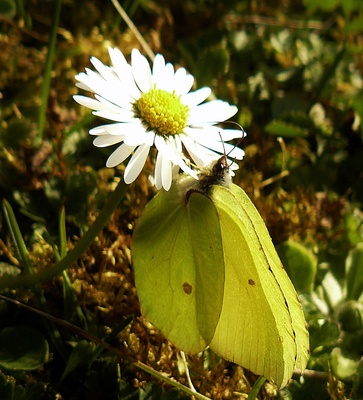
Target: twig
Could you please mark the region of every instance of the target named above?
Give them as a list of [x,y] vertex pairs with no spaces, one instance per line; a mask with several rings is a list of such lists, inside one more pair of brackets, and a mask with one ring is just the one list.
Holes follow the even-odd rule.
[[111,0],[112,3],[129,28],[133,33],[145,51],[149,58],[153,61],[155,57],[154,53],[137,28],[117,0]]
[[225,17],[226,24],[240,25],[247,24],[252,24],[270,26],[286,28],[293,29],[304,29],[321,30],[325,31],[335,22],[331,19],[323,23],[319,21],[309,21],[287,20],[279,19],[257,15],[247,15],[243,16],[234,15],[230,14]]

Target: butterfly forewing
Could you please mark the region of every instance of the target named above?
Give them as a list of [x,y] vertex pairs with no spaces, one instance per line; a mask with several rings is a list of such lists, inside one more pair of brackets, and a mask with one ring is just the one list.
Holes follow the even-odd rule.
[[223,248],[216,208],[210,199],[197,193],[190,196],[186,203],[180,196],[175,186],[170,192],[161,191],[148,204],[139,220],[133,236],[132,250],[136,285],[142,311],[149,321],[180,349],[193,354],[205,349],[214,334],[222,306],[224,274],[223,261]]

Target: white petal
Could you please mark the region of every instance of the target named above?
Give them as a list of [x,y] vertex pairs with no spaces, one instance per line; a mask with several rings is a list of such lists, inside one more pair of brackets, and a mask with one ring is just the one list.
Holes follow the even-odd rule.
[[89,91],[92,92],[91,88],[90,88],[85,84],[81,82],[76,82],[75,86],[83,90]]
[[156,135],[155,138],[154,142],[155,146],[164,158],[165,157],[171,161],[175,164],[177,164],[178,157],[176,157],[176,149],[167,145],[167,140],[160,136]]
[[101,126],[97,127],[90,129],[89,133],[90,135],[99,136],[106,135],[110,134],[102,127],[104,126]]
[[182,96],[181,100],[182,102],[190,107],[194,107],[201,103],[208,98],[211,93],[211,89],[207,87],[205,87],[192,92],[186,94],[186,95]]
[[[172,183],[175,167],[171,162],[171,161],[166,158],[162,154],[158,153],[156,161],[155,169],[154,174],[154,180],[156,189],[159,190],[163,187],[167,192],[170,188]],[[176,166],[177,171],[180,169]]]
[[[122,136],[126,138],[126,137],[131,136],[138,134],[139,131],[145,132],[145,128],[142,127],[138,120],[132,120],[134,121],[124,123],[114,124],[117,126],[111,128],[111,124],[107,126],[104,126],[108,133],[112,135]],[[136,145],[132,143],[126,143],[133,146],[134,145]]]
[[[187,137],[183,137],[183,142],[186,149],[196,165],[204,167],[209,165],[213,161],[217,160],[222,154],[226,154],[230,159],[235,160],[235,159],[242,160],[244,156],[244,151],[237,147],[227,143],[222,144],[221,142],[212,144],[207,147],[195,142]],[[235,162],[233,165],[233,169],[237,169],[238,166]]]
[[226,148],[227,154],[227,156],[232,159],[242,160],[243,159],[245,154],[244,150],[238,147],[230,145],[232,148],[229,152]]
[[[87,73],[83,72],[81,72],[75,76],[75,78],[78,82],[83,84],[87,86],[90,89],[87,89],[92,91],[89,87],[90,78]],[[86,68],[86,71],[91,71],[99,78],[97,79],[102,79],[98,74],[93,71]]]
[[120,80],[110,81],[105,81],[97,75],[95,78],[89,78],[84,80],[83,84],[87,85],[89,91],[96,93],[99,98],[105,99],[111,103],[126,109],[132,109],[131,103],[134,100],[130,97],[127,86],[121,84]]
[[143,144],[147,144],[148,146],[152,146],[154,142],[155,133],[154,135],[154,133],[150,131],[146,131],[144,127],[140,124],[138,128],[134,125],[131,131],[126,135],[124,140],[126,144],[135,146]]
[[123,144],[122,144],[111,154],[106,163],[106,167],[114,167],[123,162],[132,152],[135,148],[135,146],[130,146]]
[[90,61],[101,76],[106,80],[110,80],[115,79],[115,76],[110,67],[104,65],[100,60],[95,57],[92,57]]
[[123,131],[125,124],[128,128],[130,124],[121,122],[122,123],[114,123],[102,125],[96,127],[91,129],[89,132],[90,135],[105,135],[103,134],[118,135],[122,136],[126,134]]
[[157,190],[160,190],[162,187],[162,160],[163,158],[159,152],[157,154],[156,161],[154,169],[154,183]]
[[208,165],[215,157],[215,153],[207,148],[199,144],[191,139],[187,136],[183,136],[182,140],[183,140],[184,145],[188,153],[197,166],[201,166],[204,167]]
[[162,159],[162,172],[161,170],[162,176],[162,184],[163,188],[167,191],[170,189],[172,182],[172,176],[173,166],[171,162],[169,160],[164,157]]
[[175,72],[174,79],[174,86],[173,90],[179,95],[184,95],[189,92],[194,82],[194,77],[191,75],[186,73],[186,71],[184,68],[180,68]]
[[241,139],[248,135],[246,133],[244,130],[238,129],[221,129],[221,133],[223,141],[229,141],[233,139]]
[[129,122],[130,120],[128,111],[123,112],[122,113],[121,108],[119,112],[113,112],[109,110],[94,111],[93,114],[99,117],[113,121],[120,122]]
[[159,86],[159,82],[162,82],[164,73],[165,65],[165,61],[164,57],[160,54],[156,54],[153,64],[152,75],[152,79],[154,84],[158,86]]
[[111,60],[116,72],[120,79],[121,79],[124,74],[127,73],[128,68],[129,70],[129,65],[126,60],[122,52],[117,48],[110,48],[112,47],[108,48],[108,49]]
[[[116,73],[116,69],[104,65],[101,61],[94,57],[90,60],[98,72],[93,71],[87,68],[85,73],[78,74],[75,78],[79,81],[76,85],[81,88],[95,93],[95,97],[102,105],[93,102],[75,98],[80,103],[97,111],[106,111],[123,114],[126,110],[129,113],[122,116],[109,115],[111,120],[120,121],[128,121],[133,117],[132,106],[133,101],[140,96],[140,92],[137,88],[131,72],[131,68],[126,62],[121,52],[115,49],[109,49],[112,60],[117,66],[117,70],[120,76]],[[108,112],[96,114],[104,118],[109,118]],[[120,108],[124,111],[119,111]]]
[[166,140],[161,137],[156,135],[155,140],[155,146],[160,153],[162,157],[166,158],[171,161],[174,165],[178,165],[182,170],[197,179],[197,174],[191,168],[187,166],[183,158],[181,151],[172,139]]
[[163,80],[161,87],[163,89],[167,91],[172,92],[174,89],[174,68],[172,64],[171,63],[167,63],[165,66]]
[[224,154],[231,158],[236,159],[242,160],[244,155],[244,151],[238,147],[235,146],[231,144],[222,142],[212,142],[204,146],[211,150],[219,155]]
[[177,135],[179,136],[174,136],[170,138],[167,142],[166,140],[166,145],[168,149],[168,153],[175,153],[173,161],[175,165],[179,166],[184,172],[194,177],[195,178],[197,178],[197,175],[194,170],[193,170],[188,166],[184,160],[183,150],[183,146],[181,138],[181,135]]
[[132,118],[134,114],[131,110],[131,107],[129,103],[125,104],[129,107],[125,108],[123,107],[118,103],[109,101],[109,100],[96,94],[95,95],[95,99],[97,100],[105,106],[105,110],[106,109],[110,110],[108,111],[125,113],[125,115],[128,115],[130,119]]
[[174,81],[174,70],[173,66],[169,63],[167,63],[164,67],[162,72],[158,73],[157,82],[155,83],[157,88],[162,89],[169,92],[172,92],[174,87],[173,83]]
[[[191,140],[203,146],[204,148],[209,149],[220,154],[226,154],[232,158],[242,159],[244,155],[244,151],[241,149],[225,141],[223,135],[223,129],[214,126],[210,126],[204,129],[198,128],[185,128],[185,132],[187,136],[189,136]],[[183,135],[182,139],[185,146],[187,147],[185,140]],[[187,142],[191,145],[192,147],[191,142]],[[199,151],[201,150],[199,147]]]
[[198,177],[196,172],[188,166],[187,167],[186,163],[183,161],[178,164],[178,165],[183,171],[195,179],[198,180]]
[[[97,93],[102,96],[107,98],[108,97],[109,87],[109,83],[98,73],[94,71],[87,68],[86,69],[86,74],[80,74],[78,77],[80,78],[79,81],[88,86],[92,92]],[[111,85],[111,88],[115,86]]]
[[121,108],[126,109],[131,111],[132,107],[131,102],[134,100],[130,96],[127,87],[121,85],[120,81],[115,82],[108,82],[108,88],[106,83],[103,88],[97,91],[95,97],[99,100],[103,99],[105,103],[107,101],[110,105]]
[[148,156],[150,148],[150,146],[146,145],[140,145],[128,163],[124,174],[124,180],[126,184],[132,183],[138,176],[140,173],[145,164],[147,156]]
[[222,129],[216,126],[212,125],[202,125],[198,126],[191,126],[184,128],[184,132],[194,140],[202,144],[213,142],[220,142],[222,135]]
[[115,72],[118,76],[120,80],[127,88],[127,93],[134,101],[140,97],[140,91],[135,83],[131,66],[127,62],[124,56],[120,50],[116,48],[109,48],[109,53],[113,64],[115,69]]
[[215,100],[202,104],[196,107],[191,110],[188,122],[189,125],[198,124],[212,122],[221,122],[226,120],[233,116],[238,111],[237,107],[229,105],[228,103],[220,100]]
[[105,106],[97,100],[85,96],[79,95],[74,95],[73,98],[76,102],[84,106],[94,110],[107,110],[107,107]]
[[143,92],[148,92],[152,86],[152,76],[149,64],[147,60],[137,49],[133,49],[131,54],[131,58],[132,72],[136,83],[139,89]]
[[93,144],[97,147],[106,147],[122,142],[123,138],[118,136],[108,135],[101,135],[103,136],[98,136],[98,137],[94,139]]

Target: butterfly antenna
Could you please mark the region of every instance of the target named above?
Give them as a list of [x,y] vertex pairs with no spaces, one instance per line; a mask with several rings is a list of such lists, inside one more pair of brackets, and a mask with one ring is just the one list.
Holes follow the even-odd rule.
[[[238,126],[242,133],[242,135],[241,137],[232,149],[227,154],[226,151],[223,139],[221,134],[219,131],[219,136],[220,136],[223,147],[223,152],[224,156],[228,159],[229,156],[234,149],[239,146],[239,145],[247,135],[243,127],[238,123],[234,121],[227,121],[224,123],[230,123]],[[234,158],[230,165],[232,165],[235,160]]]
[[220,137],[223,148],[223,154],[226,158],[228,155],[226,153],[226,151],[224,141],[222,137],[220,130],[219,133],[218,131]]
[[239,145],[247,135],[243,127],[238,123],[234,121],[227,121],[227,123],[229,123],[239,126],[237,127],[241,130],[242,134],[241,139],[240,137],[238,141],[235,145],[230,151],[227,155],[228,158],[228,156],[235,148],[239,146]]

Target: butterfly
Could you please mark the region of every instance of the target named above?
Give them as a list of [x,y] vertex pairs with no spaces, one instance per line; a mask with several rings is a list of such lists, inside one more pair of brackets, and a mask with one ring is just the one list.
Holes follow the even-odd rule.
[[292,376],[294,370],[305,370],[309,356],[309,337],[303,312],[296,292],[277,254],[263,219],[243,189],[232,182],[228,160],[224,154],[219,160],[199,174],[199,181],[187,176],[180,177],[173,185],[170,191],[160,191],[147,205],[136,226],[133,236],[132,253],[136,287],[143,314],[156,327],[179,349],[191,353],[198,353],[208,347],[220,356],[272,381],[280,388],[285,386]]

